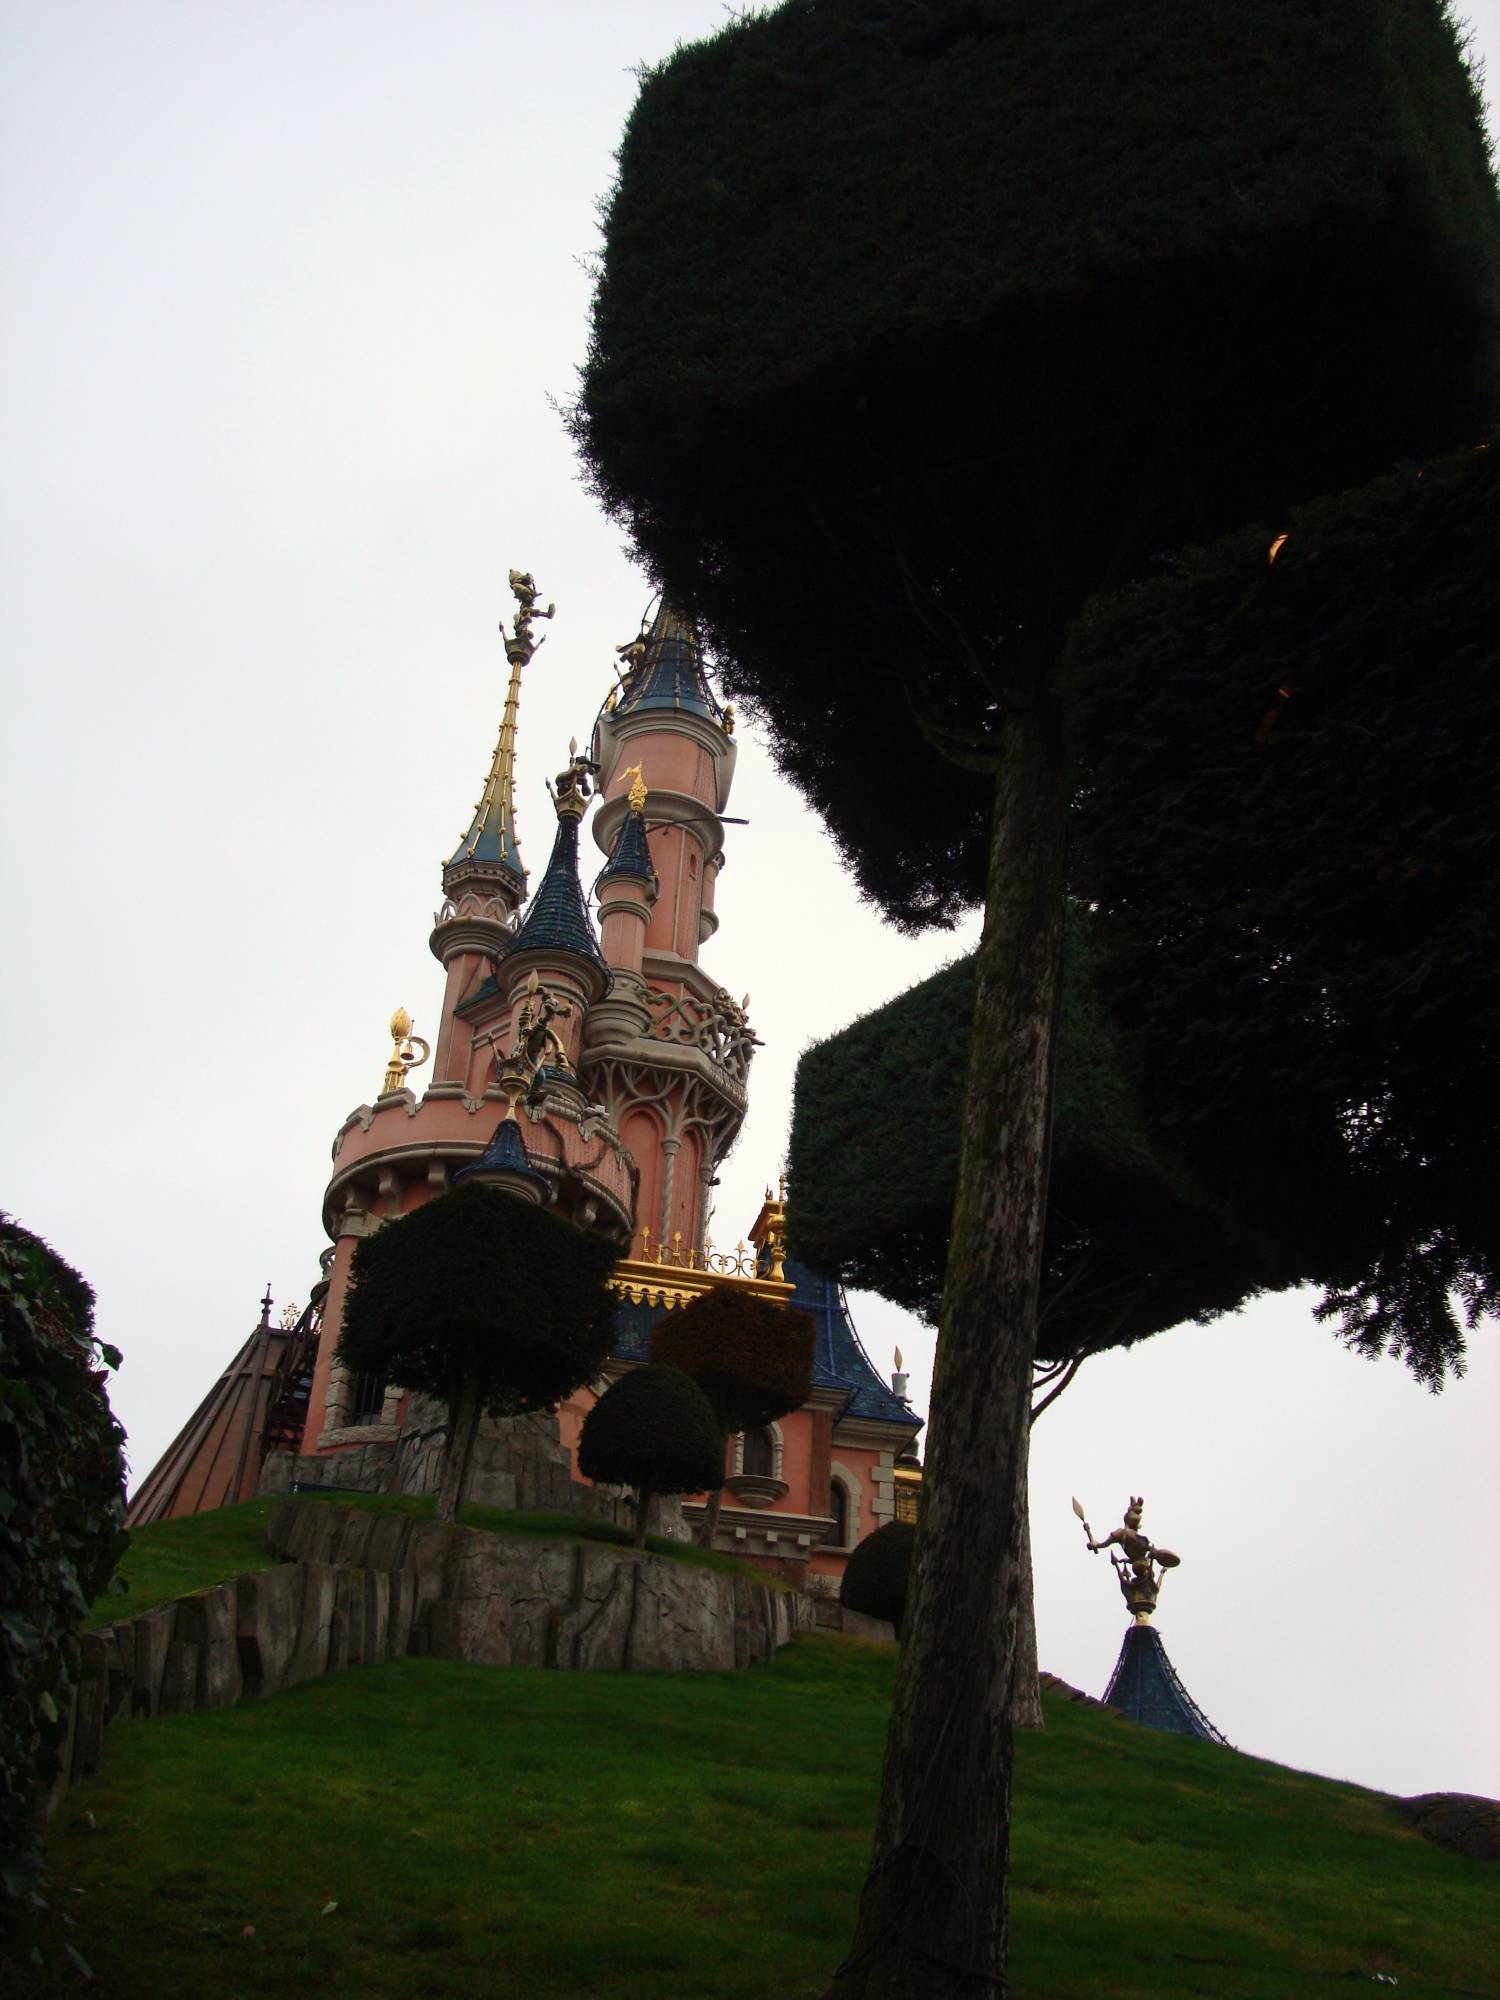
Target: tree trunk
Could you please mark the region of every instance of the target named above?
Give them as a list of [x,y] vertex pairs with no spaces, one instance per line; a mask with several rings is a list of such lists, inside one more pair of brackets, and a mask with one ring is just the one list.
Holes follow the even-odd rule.
[[834,1976],[829,2000],[993,2000],[1005,1990],[1012,1697],[1023,1574],[1020,1492],[1025,1463],[1045,1201],[1063,905],[1067,790],[1059,705],[1045,692],[1008,724],[999,773],[959,1179],[934,1376],[913,1591],[908,1607],[871,1862],[851,1952]]
[[1020,1541],[1020,1572],[1015,1659],[1011,1691],[1010,1711],[1012,1727],[1039,1731],[1044,1725],[1040,1694],[1038,1649],[1029,1512],[1029,1424],[1023,1445],[1017,1491]]
[[721,1479],[708,1498],[708,1505],[704,1510],[704,1517],[698,1529],[698,1547],[703,1548],[712,1548],[718,1529],[718,1510],[724,1506],[724,1480]]
[[436,1500],[436,1518],[439,1523],[454,1524],[465,1491],[470,1460],[481,1414],[482,1402],[476,1385],[467,1381],[448,1406],[448,1430]]
[[633,1544],[636,1549],[644,1549],[646,1531],[650,1505],[654,1495],[653,1490],[648,1487],[640,1487],[637,1494],[636,1511]]

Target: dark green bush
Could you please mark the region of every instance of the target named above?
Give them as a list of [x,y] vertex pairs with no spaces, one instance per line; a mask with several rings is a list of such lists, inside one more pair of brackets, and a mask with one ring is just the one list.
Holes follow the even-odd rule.
[[715,1490],[722,1481],[725,1445],[713,1410],[701,1388],[679,1368],[653,1363],[625,1375],[608,1390],[586,1417],[579,1440],[578,1463],[583,1476],[599,1483],[631,1485],[637,1489],[636,1545],[642,1546],[650,1500],[656,1495]]
[[808,1315],[726,1285],[717,1286],[663,1317],[652,1330],[651,1360],[686,1371],[705,1393],[723,1430],[729,1432],[758,1428],[802,1406],[811,1391],[814,1327]]
[[604,1283],[618,1253],[612,1245],[545,1211],[483,1185],[457,1188],[363,1239],[355,1254],[338,1355],[350,1370],[382,1377],[453,1403],[473,1383],[486,1413],[495,1416],[553,1406],[598,1372],[612,1341],[614,1299]]
[[859,1543],[848,1559],[841,1586],[840,1601],[849,1609],[890,1622],[900,1632],[904,1615],[917,1530],[911,1522],[890,1521]]
[[76,1631],[112,1575],[124,1546],[124,1432],[108,1406],[105,1377],[121,1356],[92,1336],[93,1293],[84,1280],[38,1238],[0,1215],[0,1639],[0,1932],[40,1907],[39,1809],[46,1790],[59,1777],[66,1697],[78,1666]]

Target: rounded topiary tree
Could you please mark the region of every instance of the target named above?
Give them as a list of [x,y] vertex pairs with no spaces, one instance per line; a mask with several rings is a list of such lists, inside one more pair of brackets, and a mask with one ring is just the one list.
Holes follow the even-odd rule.
[[643,1547],[650,1502],[655,1495],[703,1491],[722,1476],[723,1442],[712,1408],[699,1386],[680,1368],[650,1363],[616,1381],[589,1413],[580,1432],[578,1467],[591,1481],[634,1486],[637,1494],[634,1546]]
[[8,1922],[10,1914],[38,1909],[41,1868],[39,1809],[43,1795],[59,1774],[67,1695],[78,1670],[77,1630],[111,1577],[124,1545],[124,1432],[110,1409],[105,1390],[106,1370],[119,1366],[120,1354],[93,1337],[93,1294],[88,1284],[41,1240],[0,1215],[0,1590],[5,1644],[0,1645],[0,1938],[21,1937],[30,1926]]
[[717,1483],[711,1484],[703,1534],[704,1546],[712,1546],[722,1498],[723,1438],[730,1433],[759,1428],[802,1406],[810,1394],[815,1328],[807,1314],[720,1284],[658,1322],[651,1332],[652,1361],[682,1369],[699,1385],[713,1409],[721,1437]]
[[605,1281],[618,1253],[609,1243],[545,1211],[485,1185],[459,1187],[381,1229],[357,1246],[338,1351],[341,1362],[354,1372],[378,1375],[442,1399],[448,1407],[448,1434],[437,1498],[437,1519],[455,1520],[480,1415],[509,1415],[553,1406],[597,1373],[611,1345],[614,1301]]
[[902,1628],[917,1531],[911,1522],[892,1520],[874,1532],[857,1546],[848,1560],[841,1585],[840,1600],[847,1608],[891,1623],[899,1632]]

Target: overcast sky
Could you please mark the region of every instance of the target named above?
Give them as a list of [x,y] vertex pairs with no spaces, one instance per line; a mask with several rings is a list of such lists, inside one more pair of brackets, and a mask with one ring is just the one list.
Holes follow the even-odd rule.
[[[279,1304],[304,1302],[323,1246],[318,1205],[339,1123],[379,1088],[394,1005],[435,1026],[442,977],[426,946],[440,873],[479,793],[501,708],[507,567],[530,568],[559,611],[523,689],[518,814],[529,864],[544,862],[553,823],[542,781],[586,732],[648,591],[580,484],[559,417],[585,343],[589,260],[637,65],[722,24],[719,0],[520,6],[505,0],[32,0],[0,6],[0,231],[4,700],[1,1204],[52,1241],[97,1287],[100,1331],[126,1351],[115,1393],[139,1479],[250,1328],[268,1278]],[[1101,1693],[1125,1624],[1106,1559],[1088,1556],[1068,1502],[1076,1491],[1101,1533],[1133,1490],[1147,1495],[1146,1527],[1184,1558],[1164,1589],[1160,1628],[1188,1688],[1242,1749],[1402,1793],[1450,1787],[1500,1795],[1500,1611],[1494,1586],[1500,1362],[1493,1328],[1477,1338],[1469,1378],[1432,1399],[1396,1365],[1348,1357],[1292,1296],[1091,1364],[1035,1432],[1033,1496],[1042,1664]],[[759,1034],[750,1119],[723,1177],[715,1235],[737,1238],[781,1164],[798,1053],[966,948],[975,934],[903,941],[857,900],[822,831],[746,732],[709,970],[750,1004]],[[932,1336],[877,1300],[853,1302],[876,1366],[902,1344],[924,1410]],[[1500,0],[1469,9],[1499,76]],[[869,782],[898,783],[899,731]]]

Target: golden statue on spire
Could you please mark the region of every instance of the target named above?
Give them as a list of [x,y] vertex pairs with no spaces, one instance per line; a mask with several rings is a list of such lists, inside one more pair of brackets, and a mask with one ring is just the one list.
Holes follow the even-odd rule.
[[1114,1529],[1101,1541],[1096,1541],[1078,1498],[1072,1500],[1073,1511],[1084,1526],[1091,1553],[1118,1545],[1123,1555],[1111,1555],[1119,1586],[1136,1625],[1146,1625],[1157,1605],[1163,1571],[1178,1566],[1181,1559],[1170,1550],[1154,1545],[1140,1530],[1144,1502],[1141,1496],[1131,1496],[1121,1526]]

